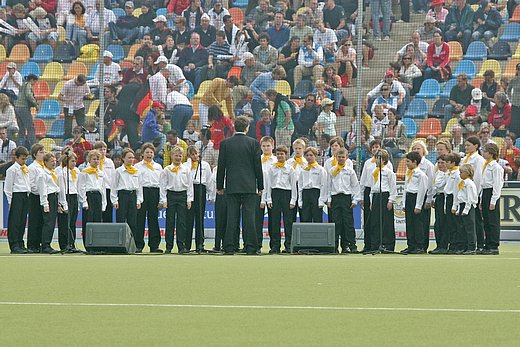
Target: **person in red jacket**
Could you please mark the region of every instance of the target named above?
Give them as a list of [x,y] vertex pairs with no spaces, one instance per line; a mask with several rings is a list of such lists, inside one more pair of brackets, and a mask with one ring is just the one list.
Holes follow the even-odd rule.
[[190,0],[170,0],[167,6],[168,19],[169,18],[174,14],[177,15],[181,15],[185,9],[187,9],[190,5]]
[[73,151],[77,157],[77,165],[84,163],[85,159],[85,151],[91,151],[93,148],[92,144],[84,139],[82,136],[83,135],[81,126],[76,126],[72,132],[74,137],[71,141],[67,142],[66,146],[72,146]]
[[512,114],[512,110],[511,106],[508,101],[507,96],[504,92],[499,91],[495,94],[494,101],[495,105],[491,109],[488,119],[488,121],[492,128],[492,136],[505,137],[509,128],[511,122]]
[[208,119],[211,126],[211,141],[214,143],[213,147],[216,151],[220,149],[220,144],[223,140],[228,138],[232,136],[235,132],[233,122],[229,118],[225,117],[222,111],[219,106],[214,105],[209,107],[208,112]]
[[451,75],[451,69],[449,64],[450,60],[450,47],[447,43],[443,41],[441,33],[435,33],[433,36],[433,42],[428,46],[427,55],[427,67],[424,73],[424,79],[434,78],[440,82],[450,79]]

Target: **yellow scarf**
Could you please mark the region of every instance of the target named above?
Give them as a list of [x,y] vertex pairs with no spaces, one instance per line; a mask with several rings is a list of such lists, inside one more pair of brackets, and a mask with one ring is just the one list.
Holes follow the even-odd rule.
[[438,168],[438,164],[435,164],[435,173],[437,173],[439,169]]
[[463,180],[461,180],[458,185],[458,191],[460,191],[464,188],[464,184],[465,185]]
[[71,171],[70,169],[72,180],[75,181],[76,181],[77,177],[77,175],[76,170],[72,169]]
[[464,160],[463,164],[467,164],[467,161],[468,163],[470,157],[475,153],[477,152],[473,152],[469,154],[469,156],[468,154]]
[[191,165],[191,169],[193,170],[198,168],[198,161],[192,161]]
[[333,167],[337,165],[337,160],[335,156],[333,156],[332,162],[331,166]]
[[482,173],[484,173],[486,169],[489,164],[490,163],[494,160],[492,159],[487,159],[485,163],[482,170]]
[[155,171],[155,167],[154,169],[152,162],[148,162],[144,160],[143,159],[143,163],[152,171]]
[[413,175],[413,170],[409,169],[407,171],[407,181],[409,184]]
[[132,165],[126,165],[125,163],[124,167],[129,174],[134,175],[136,172],[137,174],[137,169]]
[[44,165],[44,163],[45,162],[41,161],[36,160],[36,161],[42,168],[46,167]]
[[381,169],[378,165],[376,168],[373,173],[374,181],[374,183],[377,183],[379,179],[380,170],[386,166],[384,164]]
[[374,156],[371,160],[372,163],[376,163],[377,161],[377,160]]
[[262,155],[261,161],[263,165],[264,164],[272,157],[267,155]]
[[24,175],[28,175],[29,170],[28,169],[27,164],[26,166],[25,164],[21,166],[21,169]]
[[296,157],[295,155],[294,160],[293,168],[296,169],[297,165],[299,165],[303,166],[304,162],[303,163],[303,158],[301,157]]
[[54,170],[49,169],[49,173],[50,172],[54,182],[55,182],[56,185],[58,185],[58,179],[57,175],[56,175]]
[[103,170],[103,166],[105,159],[105,158],[103,155],[100,160],[99,169],[102,170]]
[[277,161],[278,162],[274,163],[274,166],[279,168],[283,168],[285,166],[285,162],[281,162]]
[[306,171],[310,171],[313,167],[317,167],[319,166],[317,162],[312,162],[314,163],[309,164],[304,168]]
[[171,168],[170,166],[170,171],[176,173],[178,173],[181,166],[182,165],[178,165],[178,166],[174,164],[172,164]]
[[99,177],[98,170],[97,166],[96,168],[92,167],[89,167],[85,169],[84,168],[83,172],[90,175],[90,174],[94,174],[96,175],[96,179],[100,178]]
[[339,165],[339,164],[335,166],[335,170],[332,172],[332,176],[334,177],[339,174],[339,173],[345,166],[345,164]]
[[449,172],[450,174],[456,170],[458,170],[459,167],[458,166],[454,166],[453,168],[449,170]]

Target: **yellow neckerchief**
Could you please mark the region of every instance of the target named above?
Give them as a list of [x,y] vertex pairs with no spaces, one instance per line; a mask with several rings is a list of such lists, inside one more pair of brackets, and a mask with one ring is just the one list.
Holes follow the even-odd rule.
[[144,160],[143,159],[143,163],[152,171],[155,171],[155,168],[154,168],[152,163],[153,161],[148,162]]
[[313,163],[307,165],[304,169],[304,170],[309,171],[314,167],[318,167],[319,166],[317,162],[313,162]]
[[371,163],[376,163],[377,161],[377,160],[374,156],[371,160]]
[[413,175],[413,170],[409,169],[407,171],[407,181],[409,184]]
[[267,156],[269,155],[262,155],[261,160],[262,164],[264,164],[268,161],[269,161],[272,156],[271,155]]
[[435,165],[435,173],[437,173],[439,171],[437,162]]
[[103,166],[105,159],[105,157],[103,156],[101,156],[99,167],[100,170],[103,170]]
[[124,164],[124,167],[129,174],[133,175],[137,173],[137,169],[132,165],[128,165]]
[[332,160],[331,167],[335,167],[337,164],[337,160],[335,156],[333,156]]
[[464,160],[463,164],[467,164],[467,161],[468,163],[470,157],[477,152],[473,152],[469,154],[469,156],[468,154]]
[[373,173],[374,181],[374,183],[377,183],[379,178],[379,174],[381,170],[385,168],[385,165],[381,166],[383,167],[377,166]]
[[483,173],[485,172],[486,168],[493,160],[494,159],[490,159],[486,160],[486,161],[483,167],[482,172]]
[[77,174],[75,169],[69,169],[71,173],[71,175],[73,182],[76,181],[77,177]]
[[286,167],[285,166],[285,162],[281,162],[277,161],[275,164],[274,162],[274,166],[280,168]]
[[83,170],[83,172],[90,175],[90,174],[94,174],[96,175],[96,179],[100,178],[99,177],[98,170],[97,166],[96,168],[92,167],[88,167]]
[[341,165],[339,164],[338,163],[335,167],[335,169],[332,173],[333,178],[334,177],[339,174],[340,171],[344,168],[345,168],[346,163]]
[[449,172],[450,176],[453,171],[454,173],[454,171],[459,169],[459,167],[458,166],[454,166],[453,168],[449,170]]
[[29,170],[28,169],[27,165],[23,164],[25,165],[21,165],[21,169],[24,175],[28,175]]
[[464,180],[461,180],[458,185],[458,191],[461,191],[464,187],[465,185]]
[[54,182],[55,182],[56,185],[58,185],[58,178],[56,174],[55,175],[55,170],[48,169],[51,174],[52,177]]
[[173,165],[169,168],[171,172],[176,173],[178,173],[181,166],[182,165],[178,165],[172,164]]
[[44,165],[44,162],[43,161],[35,160],[42,168],[46,167]]
[[299,165],[303,166],[304,162],[303,163],[303,159],[300,155],[300,157],[296,157],[295,155],[294,160],[293,168],[296,169],[297,165]]
[[191,169],[193,170],[198,168],[198,161],[192,161],[191,164]]

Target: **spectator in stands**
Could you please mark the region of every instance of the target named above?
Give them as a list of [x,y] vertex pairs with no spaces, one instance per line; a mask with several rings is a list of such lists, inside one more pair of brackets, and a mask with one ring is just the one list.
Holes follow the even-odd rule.
[[127,84],[134,78],[136,78],[140,80],[142,85],[143,84],[147,81],[148,75],[147,71],[144,68],[144,60],[142,56],[135,56],[134,59],[133,63],[133,67],[126,70],[126,71],[123,78],[122,83],[123,86]]
[[326,134],[331,137],[335,137],[337,134],[337,130],[336,123],[337,119],[336,115],[332,110],[334,102],[330,99],[326,98],[321,101],[321,105],[322,109],[318,117],[316,122],[318,131],[318,137],[322,137],[322,134]]
[[250,86],[255,79],[263,72],[267,72],[267,67],[257,61],[256,60],[253,54],[249,52],[245,52],[243,56],[245,63],[244,67],[242,68],[240,77],[241,83],[245,86]]
[[388,109],[393,108],[393,109],[397,109],[397,100],[396,96],[391,95],[390,85],[388,83],[384,83],[381,88],[380,91],[380,95],[376,98],[372,104],[371,112],[374,114],[374,109],[376,105],[382,105],[383,107],[383,113],[387,113]]
[[226,40],[231,47],[235,43],[236,39],[236,35],[239,31],[239,29],[234,23],[233,17],[230,15],[225,15],[223,18],[223,23],[224,23],[221,29],[225,33],[226,37]]
[[[190,40],[191,31],[188,30],[186,26],[186,19],[181,16],[175,18],[175,25],[176,29],[173,34],[175,42],[177,43],[178,48],[182,50],[186,46],[189,44]],[[166,30],[166,22],[159,15],[159,21],[155,23],[157,28],[153,29],[159,32],[162,32]]]
[[173,86],[178,86],[180,87],[179,91],[185,95],[189,94],[189,86],[185,82],[186,80],[181,68],[174,64],[169,64],[167,58],[164,56],[159,56],[156,60],[154,64],[158,69],[159,71],[164,68],[169,69],[170,74],[167,82]]
[[403,56],[407,53],[410,46],[413,46],[417,62],[421,62],[425,60],[426,55],[428,48],[428,43],[424,41],[421,41],[421,37],[420,32],[416,31],[411,34],[411,42],[402,47],[397,53],[395,61],[400,62]]
[[326,90],[326,86],[323,80],[317,80],[315,84],[314,83],[315,87],[312,92],[316,97],[316,104],[321,107],[321,101],[326,98],[330,99],[331,98],[331,94]]
[[142,128],[142,142],[145,143],[149,142],[154,144],[155,148],[163,148],[166,141],[166,137],[163,131],[163,126],[165,122],[164,108],[165,108],[163,103],[156,101],[154,101],[151,109],[145,117]]
[[190,6],[184,11],[183,15],[186,19],[187,27],[190,31],[194,31],[196,27],[200,26],[201,24],[201,18],[204,12],[203,11],[201,7],[201,0],[190,0]]
[[290,34],[290,30],[288,26],[284,24],[284,13],[278,10],[275,14],[273,23],[266,31],[270,38],[270,42],[273,47],[279,50],[288,42]]
[[229,11],[225,8],[223,7],[222,0],[215,0],[215,1],[212,8],[207,12],[210,17],[210,24],[218,30],[223,30],[221,29],[224,24],[224,16],[229,15]]
[[232,136],[235,132],[234,126],[232,121],[227,117],[225,117],[220,107],[216,105],[212,105],[208,110],[208,118],[211,131],[211,140],[213,143],[213,147],[217,152],[220,148],[220,145],[223,140],[228,138]]
[[331,95],[334,102],[334,111],[338,117],[341,113],[340,108],[341,104],[345,104],[345,103],[341,89],[342,85],[341,77],[337,74],[335,68],[330,65],[325,67],[322,77],[323,82],[325,83],[326,89]]
[[30,148],[30,146],[36,143],[35,129],[33,119],[31,112],[31,108],[34,107],[38,110],[38,104],[34,96],[32,88],[34,84],[39,78],[33,74],[29,74],[20,88],[20,92],[14,104],[17,121],[19,128],[19,132],[17,140],[17,145],[22,146],[26,145],[26,140],[25,135],[27,132],[27,141],[28,143],[26,147]]
[[289,25],[293,25],[296,18],[296,14],[295,9],[291,8],[291,4],[289,0],[278,0],[276,3],[276,9],[280,11],[282,14],[285,22]]
[[[516,134],[520,134],[520,62],[516,66],[516,72],[515,76],[509,83],[509,84],[505,90],[506,90],[510,100],[512,111],[512,121],[510,126],[510,130]],[[505,79],[502,77],[501,82]]]
[[110,31],[109,23],[115,23],[117,19],[115,15],[112,10],[105,8],[103,13],[104,25],[103,30],[101,30],[100,25],[100,1],[95,1],[95,9],[88,12],[85,17],[85,29],[88,41],[91,42],[99,39],[99,36],[102,32],[106,44],[109,44],[112,40],[111,36]]
[[[11,140],[13,139],[8,137],[8,128],[6,127],[1,126],[2,124],[0,123],[0,164],[4,164],[4,163],[8,162],[11,155],[11,153],[16,147],[16,143]],[[0,103],[4,101],[0,99]]]
[[326,62],[327,61],[334,61],[335,55],[337,48],[337,44],[338,40],[335,32],[331,29],[326,27],[323,21],[317,22],[317,29],[315,30],[313,38],[316,43],[317,44],[323,47]]
[[175,44],[175,43],[174,39],[172,35],[168,35],[166,38],[165,43],[161,45],[157,46],[158,49],[161,56],[164,56],[170,64],[176,64],[178,60],[180,52],[180,51]]
[[325,64],[323,48],[319,45],[314,43],[313,35],[306,35],[303,40],[303,44],[299,51],[298,60],[298,66],[295,67],[294,72],[294,83],[296,87],[304,76],[311,76],[314,82],[321,78],[324,70],[324,64]]
[[[155,27],[149,31],[154,46],[156,46],[164,44],[166,40],[167,36],[173,35],[174,41],[178,44],[184,41],[184,36],[187,36],[187,32],[185,30],[186,35],[175,36],[174,32],[166,26],[167,21],[165,16],[159,15],[152,21],[155,23]],[[181,21],[181,18],[176,18],[176,23]],[[176,28],[180,31],[182,27],[182,25]]]
[[493,132],[492,135],[494,137],[504,137],[507,133],[511,123],[511,106],[509,103],[507,96],[504,92],[500,91],[495,94],[493,101],[494,103],[488,118],[488,122]]
[[176,146],[183,148],[184,152],[182,162],[186,162],[187,158],[187,151],[188,145],[186,142],[179,138],[177,132],[174,130],[172,130],[167,133],[167,141],[163,149],[163,154],[164,158],[163,167],[165,167],[171,164],[171,150]]
[[474,16],[474,21],[477,25],[476,29],[472,32],[472,39],[476,41],[484,38],[488,47],[492,46],[491,45],[491,38],[498,36],[498,30],[502,23],[502,19],[500,14],[497,10],[492,7],[492,3],[488,0],[482,0],[479,8],[476,12]]
[[445,42],[442,39],[441,33],[435,33],[433,37],[434,42],[430,44],[428,48],[427,61],[427,67],[424,73],[424,78],[427,79],[433,78],[440,82],[443,82],[447,80],[451,77],[450,56],[450,46]]
[[60,26],[65,27],[65,25],[68,15],[69,15],[72,8],[72,2],[69,0],[57,0],[57,6],[55,14],[55,17],[57,21],[57,25]]
[[21,73],[17,70],[17,66],[15,62],[9,62],[6,66],[7,71],[0,82],[0,93],[7,95],[11,100],[16,100],[19,93],[19,89],[22,84],[22,77]]
[[435,33],[442,33],[441,29],[436,26],[436,22],[437,22],[435,18],[429,15],[427,15],[424,22],[424,26],[418,29],[418,32],[423,41],[427,43],[427,44],[431,44],[434,40],[433,36],[434,36]]
[[470,100],[470,105],[474,105],[477,109],[477,112],[480,118],[479,124],[483,120],[487,120],[489,113],[489,111],[483,107],[483,105],[482,98],[483,100],[482,91],[478,88],[474,88],[471,93],[472,97],[471,102]]
[[29,45],[33,53],[34,52],[38,43],[47,41],[54,49],[56,49],[58,37],[59,37],[57,30],[56,20],[53,15],[49,13],[41,7],[38,7],[29,13],[33,20],[36,25],[40,30],[39,36],[32,32],[30,32],[27,37],[29,41]]
[[120,119],[122,119],[126,127],[126,133],[128,137],[128,141],[132,149],[137,149],[139,140],[138,133],[138,129],[140,121],[140,116],[136,114],[135,107],[132,107],[137,95],[142,87],[141,79],[137,78],[132,78],[121,90],[117,96],[118,102],[117,114]]
[[482,100],[482,106],[489,111],[491,107],[490,103],[494,98],[496,93],[499,88],[498,84],[495,80],[495,74],[493,70],[486,70],[483,75],[484,77],[484,81],[481,85],[480,88],[482,92],[483,99]]
[[[116,86],[105,87],[105,109],[103,121],[105,140],[107,139],[110,132],[113,126],[115,120],[119,118],[117,113],[118,109],[117,90]],[[99,107],[96,111],[96,120],[99,125],[100,123],[100,111]],[[87,125],[85,122],[85,126]],[[99,134],[96,135],[99,136]]]
[[297,37],[301,39],[308,35],[313,35],[313,32],[311,27],[306,25],[305,22],[305,16],[301,14],[298,14],[296,20],[296,25],[290,28],[290,38]]
[[284,68],[278,65],[272,72],[266,72],[259,75],[253,82],[250,86],[251,91],[253,92],[253,96],[251,104],[254,119],[250,127],[251,128],[255,129],[256,123],[259,119],[260,111],[268,106],[268,99],[266,94],[265,94],[267,90],[274,89],[277,80],[285,79],[286,75]]
[[463,136],[463,128],[459,125],[455,125],[452,129],[451,133],[452,133],[451,145],[452,145],[453,152],[459,153],[465,153],[465,142]]
[[[326,0],[325,5],[323,9],[323,22],[327,28],[333,29],[338,39],[347,38],[349,35],[348,28],[346,24],[344,7],[337,5],[335,0]],[[388,29],[388,35],[389,33],[389,28]],[[389,13],[388,16],[389,19]]]
[[66,146],[71,146],[73,151],[77,157],[77,165],[82,165],[85,161],[85,152],[93,150],[93,146],[90,142],[86,141],[83,137],[82,126],[76,126],[72,132],[73,138],[68,142],[67,142]]
[[[472,134],[476,133],[479,128],[479,124],[481,123],[480,113],[479,115],[478,108],[474,105],[468,105],[465,110],[465,111],[459,114],[459,123],[463,128],[465,134]],[[475,92],[476,88],[472,91]]]
[[142,1],[141,6],[141,14],[138,19],[138,25],[139,33],[138,38],[141,39],[145,34],[149,33],[151,29],[154,25],[154,20],[156,16],[155,11],[151,8],[151,4]]
[[209,47],[208,66],[208,70],[206,73],[208,79],[212,79],[209,77],[210,71],[213,77],[226,78],[228,73],[232,66],[235,57],[230,55],[230,45],[226,42],[225,35],[224,31],[218,31],[216,34],[216,41],[212,43]]
[[166,111],[170,116],[171,128],[176,130],[177,132],[183,134],[187,124],[189,120],[193,117],[193,108],[191,103],[189,99],[183,94],[179,92],[180,86],[181,85],[177,85],[167,96],[166,101]]
[[193,83],[196,92],[197,91],[202,81],[202,68],[208,64],[208,60],[209,54],[207,50],[200,45],[200,36],[196,32],[191,34],[190,44],[182,50],[179,58],[178,65],[182,68],[185,77]]
[[515,134],[509,133],[505,138],[505,146],[500,149],[500,158],[506,160],[509,164],[513,172],[510,177],[510,180],[517,180],[520,163],[520,150],[514,144],[516,139]]
[[449,12],[448,9],[444,8],[443,3],[444,5],[444,0],[433,0],[430,4],[432,8],[428,9],[427,16],[430,16],[434,18],[436,22],[435,23],[438,28],[443,28],[445,23],[446,18]]
[[392,164],[396,167],[394,159],[397,158],[402,158],[407,149],[406,126],[400,119],[395,108],[391,108],[387,110],[388,125],[385,127],[383,127],[382,136],[382,143],[384,147],[391,155],[392,160]]
[[[137,50],[135,55],[143,57],[145,59],[147,59],[150,53],[157,52],[157,47],[154,47],[152,39],[150,34],[144,34],[141,43],[141,47]],[[156,61],[154,60],[156,59],[152,60],[152,65]]]
[[111,36],[114,41],[119,44],[129,45],[133,43],[137,38],[139,34],[138,24],[139,22],[137,17],[133,16],[134,6],[133,1],[125,1],[125,15],[118,18],[115,23],[109,23],[109,25]]
[[466,4],[466,0],[456,0],[454,5],[450,9],[445,22],[445,35],[446,41],[457,41],[461,43],[464,53],[465,53],[471,41],[473,29],[473,25],[474,13],[469,4]]
[[160,69],[160,71],[151,77],[149,79],[150,92],[152,97],[152,100],[160,102],[164,104],[166,103],[166,99],[168,92],[168,79],[170,76],[170,71],[165,67]]
[[274,15],[275,9],[270,5],[269,0],[258,0],[258,6],[252,12],[252,16],[255,22],[254,28],[256,32],[260,33],[264,31],[268,28],[268,23],[274,19]]
[[[311,26],[315,24],[318,20],[323,20],[323,13],[324,3],[319,3],[318,0],[305,0],[305,5],[304,9],[300,8],[300,11],[304,11],[300,14],[304,15],[304,19],[306,19],[306,24]],[[295,19],[293,19],[295,22],[299,14],[297,14]]]
[[270,102],[275,103],[272,110],[274,114],[274,119],[273,117],[275,132],[275,141],[277,145],[284,145],[289,148],[291,145],[291,140],[294,129],[294,125],[292,119],[291,107],[286,98],[285,98],[280,94],[273,89],[269,89],[264,93]]
[[277,64],[278,56],[278,52],[276,48],[275,48],[269,44],[270,40],[269,35],[265,33],[261,33],[258,37],[258,41],[260,45],[253,50],[253,54],[256,60],[263,64],[270,72]]
[[7,17],[7,23],[17,29],[17,32],[15,36],[9,35],[7,37],[7,41],[8,45],[6,50],[8,55],[10,54],[12,48],[17,44],[27,39],[27,37],[31,31],[26,26],[22,21],[28,17],[26,13],[26,9],[24,5],[19,3],[12,7],[11,15]]
[[399,80],[405,89],[408,95],[413,96],[418,92],[422,79],[422,73],[420,69],[414,64],[412,55],[404,55],[402,63],[401,68],[399,72]]
[[357,77],[357,54],[356,50],[352,46],[352,41],[345,39],[341,41],[339,49],[337,50],[335,58],[336,70],[340,76],[346,74],[346,83],[345,87],[353,87],[353,79]]
[[390,85],[391,94],[397,97],[397,106],[399,116],[403,116],[406,109],[406,104],[405,99],[406,95],[406,91],[400,82],[395,79],[395,74],[393,70],[388,70],[385,75],[384,80],[368,93],[365,99],[365,104],[368,105],[370,100],[371,101],[373,100],[380,94],[383,84],[386,83]]
[[14,109],[9,100],[8,96],[4,94],[0,94],[0,129],[5,129],[7,138],[14,139],[14,135],[18,132],[19,128],[16,119],[16,115]]
[[167,12],[169,17],[175,17],[174,15],[180,16],[183,12],[185,10],[189,7],[191,1],[187,0],[168,0],[164,2],[166,3],[167,1]]
[[103,53],[104,75],[101,77],[102,69],[98,67],[96,77],[97,81],[101,82],[105,86],[116,86],[120,84],[122,80],[122,73],[119,64],[113,62],[113,54],[109,51],[105,50]]
[[[370,5],[371,9],[372,23],[374,23],[373,28],[373,36],[376,41],[381,41],[382,38],[386,41],[390,40],[391,18],[391,0],[372,0]],[[380,13],[383,18],[383,24],[382,37],[381,35],[381,30],[379,25],[380,21]],[[329,0],[327,1],[333,1]]]
[[86,83],[86,75],[80,74],[74,79],[67,81],[64,85],[58,97],[64,108],[64,114],[65,118],[64,123],[64,138],[71,137],[72,125],[73,118],[75,117],[78,126],[83,126],[85,121],[85,106],[83,100],[85,96],[90,95],[90,90]]
[[372,136],[376,138],[380,138],[382,137],[383,129],[388,123],[389,122],[387,117],[384,112],[384,108],[382,104],[377,104],[373,109],[372,121],[371,132],[370,132]]
[[234,57],[234,66],[238,66],[242,67],[245,65],[244,56],[250,50],[248,45],[251,40],[251,38],[246,30],[240,30],[236,33],[234,42],[230,45],[230,52]]
[[287,79],[293,91],[296,87],[294,81],[294,70],[298,64],[298,59],[300,48],[300,38],[296,36],[291,37],[289,41],[281,50],[278,57],[278,64],[282,66],[285,70],[287,74]]
[[232,89],[239,84],[237,76],[231,76],[226,79],[216,78],[208,82],[209,84],[201,98],[199,105],[200,122],[201,126],[208,124],[208,111],[211,106],[219,106],[225,100],[229,117],[234,118],[234,114],[232,96]]
[[468,84],[467,78],[467,74],[463,73],[457,76],[457,83],[452,89],[450,93],[450,105],[447,105],[445,109],[445,124],[451,119],[453,115],[458,116],[463,112],[470,103],[472,98],[472,91],[474,87]]
[[271,136],[271,129],[272,125],[271,112],[269,109],[266,108],[261,110],[260,114],[261,120],[257,122],[256,127],[256,138],[259,142],[264,136]]
[[194,31],[200,35],[200,40],[201,44],[204,48],[208,48],[211,44],[215,42],[216,38],[216,28],[210,25],[210,18],[207,14],[203,14],[200,21],[200,25],[196,27]]
[[297,120],[293,120],[294,126],[294,131],[292,139],[293,141],[297,138],[301,137],[305,137],[311,139],[316,139],[316,136],[314,132],[314,126],[316,122],[321,111],[319,107],[316,104],[316,98],[314,94],[309,94],[305,97],[305,101],[303,106],[300,110],[300,116]]
[[425,158],[429,161],[434,165],[437,163],[438,155],[436,146],[437,140],[437,138],[433,135],[428,135],[426,139],[426,149],[428,154],[425,155]]

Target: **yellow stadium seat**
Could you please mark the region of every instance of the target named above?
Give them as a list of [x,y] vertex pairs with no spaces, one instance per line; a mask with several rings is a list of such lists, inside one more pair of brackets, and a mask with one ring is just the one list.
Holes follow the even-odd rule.
[[487,70],[491,70],[495,72],[495,77],[496,79],[500,79],[502,74],[502,72],[500,64],[497,60],[491,59],[484,61],[479,73],[478,72],[477,77],[483,77],[484,72]]
[[93,100],[90,104],[88,111],[86,115],[87,118],[93,118],[96,116],[96,112],[99,107],[100,103],[100,101],[98,100]]
[[0,45],[0,62],[2,62],[7,59],[6,51],[4,45]]
[[462,47],[460,43],[456,41],[452,41],[448,42],[448,44],[450,47],[450,61],[452,62],[461,60],[463,56],[463,52]]
[[27,45],[23,44],[16,44],[12,49],[10,54],[7,60],[10,61],[21,64],[26,62],[28,61],[30,57],[30,53],[29,48]]
[[79,62],[86,63],[95,63],[98,61],[99,57],[99,46],[96,44],[88,44],[80,48],[81,55],[77,58],[78,63]]
[[88,71],[87,68],[83,62],[80,62],[76,61],[71,64],[68,71],[66,76],[63,77],[63,80],[70,80],[75,78],[80,74],[82,74],[86,76],[88,75]]
[[451,135],[453,127],[457,125],[458,124],[458,120],[457,118],[453,118],[449,120],[446,126],[445,130],[442,134],[442,138],[443,137],[451,138],[453,136]]
[[501,137],[492,137],[492,141],[496,143],[500,150],[504,148],[505,148],[506,144],[505,143],[505,139]]
[[518,46],[517,44],[516,50],[513,56],[511,57],[514,59],[520,59],[520,43]]
[[40,78],[47,81],[52,81],[56,82],[61,80],[63,78],[64,74],[63,66],[58,62],[51,62],[45,66],[44,72],[42,76]]
[[[504,77],[511,79],[514,77],[515,77],[516,71],[516,65],[520,63],[520,56],[518,57],[508,61],[506,64],[505,70],[502,75]],[[520,45],[517,46],[520,47]]]
[[58,33],[59,35],[58,42],[64,42],[66,38],[66,31],[64,27],[62,26],[58,26]]
[[56,144],[54,140],[50,138],[44,138],[40,140],[39,143],[40,144],[44,146],[45,151],[50,152],[52,152]]
[[291,88],[288,82],[284,80],[278,80],[275,86],[275,90],[279,93],[285,96],[290,97],[292,93]]
[[59,95],[60,94],[63,87],[65,83],[65,81],[61,81],[57,83],[52,94],[49,97],[49,99],[52,99],[57,100]]
[[134,58],[136,54],[136,53],[141,46],[141,44],[135,44],[131,46],[127,56],[124,60],[127,61],[133,62]]

